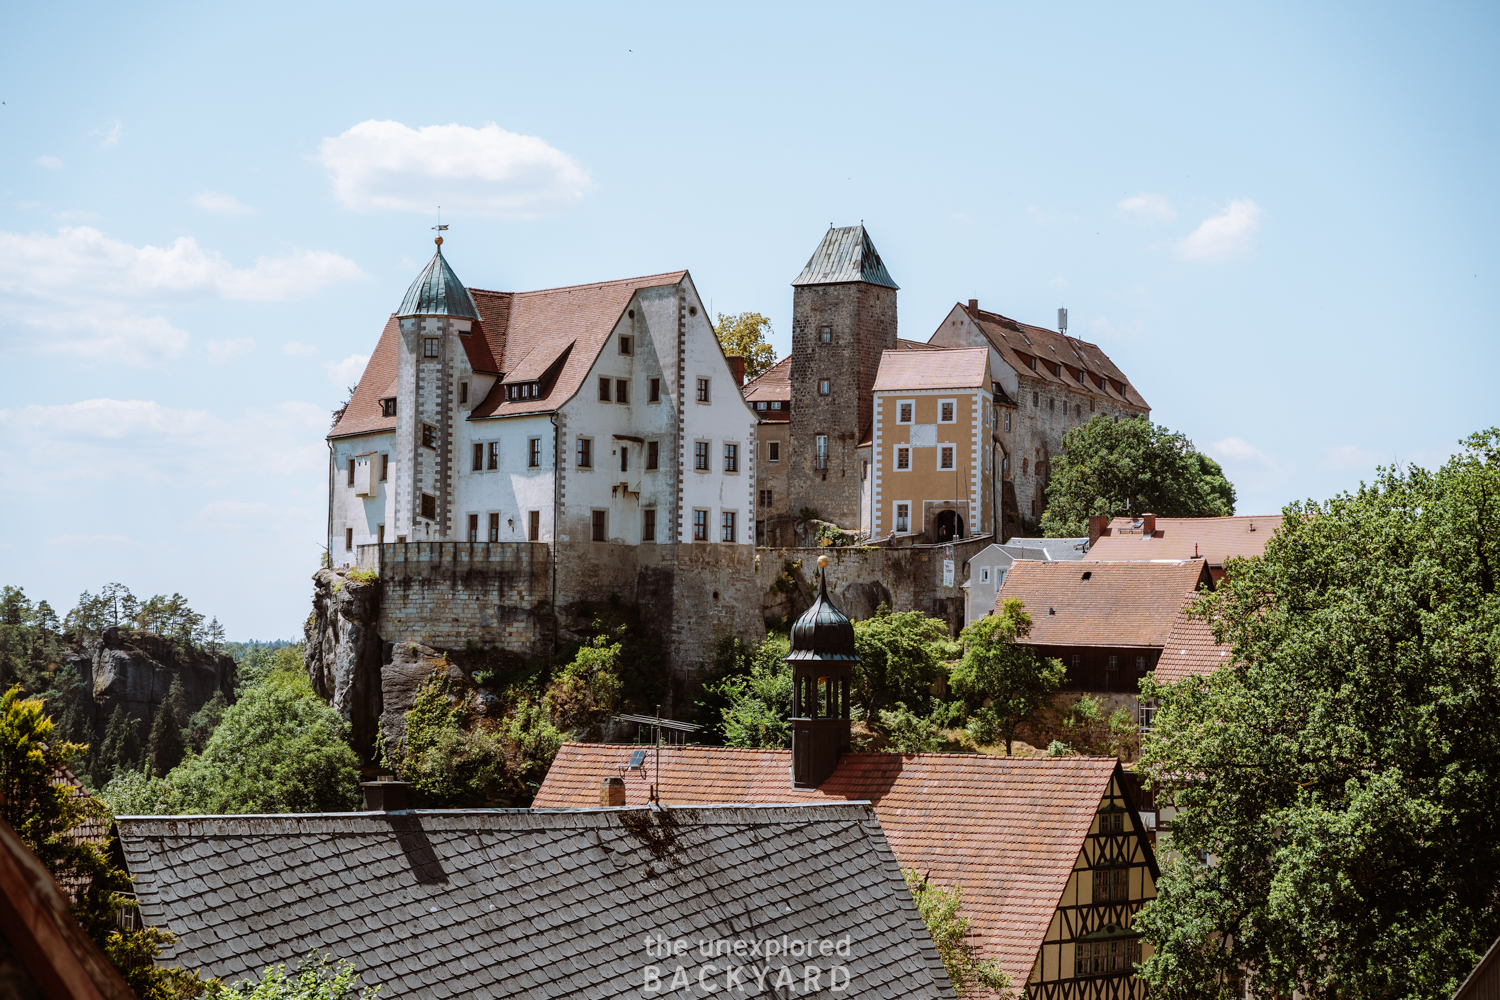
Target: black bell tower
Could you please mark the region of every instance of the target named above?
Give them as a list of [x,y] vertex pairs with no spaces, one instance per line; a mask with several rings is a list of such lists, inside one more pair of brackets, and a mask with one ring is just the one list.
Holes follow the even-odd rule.
[[820,587],[817,599],[792,627],[790,634],[790,652],[786,660],[792,665],[794,686],[792,716],[793,786],[799,788],[816,788],[833,773],[841,754],[850,748],[850,692],[853,666],[858,660],[852,623],[829,599],[826,579],[828,556],[819,556]]

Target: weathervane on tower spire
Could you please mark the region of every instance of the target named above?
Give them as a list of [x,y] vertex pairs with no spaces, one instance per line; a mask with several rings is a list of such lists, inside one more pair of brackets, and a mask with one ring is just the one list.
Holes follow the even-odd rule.
[[[447,230],[449,226],[441,223],[441,208],[439,205],[438,210],[438,216],[439,224],[431,228],[440,233]],[[440,247],[444,241],[442,236],[438,235],[435,239],[435,244]]]

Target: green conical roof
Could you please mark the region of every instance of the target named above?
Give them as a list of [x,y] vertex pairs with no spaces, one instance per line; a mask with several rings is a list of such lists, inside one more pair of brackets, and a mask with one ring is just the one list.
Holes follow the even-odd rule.
[[409,288],[397,313],[398,318],[423,315],[442,316],[480,320],[480,316],[471,296],[449,266],[441,252],[441,238],[437,238],[438,248],[433,258]]

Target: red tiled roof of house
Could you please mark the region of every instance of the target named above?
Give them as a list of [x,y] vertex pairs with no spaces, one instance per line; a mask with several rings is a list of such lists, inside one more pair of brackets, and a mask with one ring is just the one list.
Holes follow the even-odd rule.
[[341,418],[327,436],[333,438],[383,431],[394,431],[397,418],[382,416],[381,398],[394,395],[394,388],[397,372],[397,353],[399,341],[399,325],[393,314],[386,324],[352,397]]
[[[501,366],[507,383],[536,380],[560,364],[549,392],[545,398],[507,401],[502,384],[497,384],[471,414],[474,418],[552,412],[576,393],[633,295],[642,289],[679,283],[688,275],[682,271],[538,291],[509,293]],[[486,297],[497,297],[507,293],[471,290],[483,315]]]
[[957,389],[988,388],[988,349],[980,347],[932,351],[890,350],[883,352],[872,392],[936,389]]
[[[965,754],[845,754],[833,774],[817,789],[792,788],[790,751],[665,746],[660,749],[660,799],[666,806],[720,803],[780,804],[868,799],[902,868],[914,868],[942,887],[962,885],[964,908],[981,956],[998,959],[1015,982],[1025,981],[1117,763],[1113,757],[1024,758]],[[598,807],[600,779],[623,774],[629,806],[646,803],[650,784],[656,781],[655,748],[649,749],[643,768],[633,772],[626,767],[637,746],[564,743],[532,805],[539,810]]]
[[[1005,362],[1019,372],[1080,391],[1104,397],[1132,408],[1147,409],[1148,405],[1113,362],[1097,345],[1044,328],[1025,324],[1000,314],[981,309],[968,313]],[[1031,369],[1027,359],[1034,356],[1039,360],[1036,369]],[[1079,369],[1086,373],[1081,383],[1077,377]]]
[[1163,683],[1175,683],[1187,677],[1196,675],[1207,676],[1230,661],[1231,645],[1216,643],[1206,621],[1188,617],[1185,604],[1167,640],[1154,671],[1157,680]]
[[1156,517],[1155,535],[1143,536],[1140,519],[1120,517],[1113,519],[1109,526],[1110,533],[1099,538],[1084,557],[1086,561],[1205,558],[1210,566],[1221,566],[1230,557],[1260,557],[1266,544],[1279,528],[1282,520],[1281,515],[1258,516],[1242,516],[1226,517],[1178,518]]
[[789,401],[791,397],[789,380],[791,363],[791,358],[790,354],[777,362],[769,369],[744,385],[743,394],[746,401],[752,403],[758,400],[776,400]]
[[944,350],[949,349],[938,345],[900,338],[898,338],[895,350],[933,351]]
[[1202,585],[1213,586],[1211,573],[1203,560],[1156,562],[1015,561],[996,595],[996,608],[1010,598],[1021,599],[1033,622],[1028,644],[1050,646],[1164,647],[1186,598]]

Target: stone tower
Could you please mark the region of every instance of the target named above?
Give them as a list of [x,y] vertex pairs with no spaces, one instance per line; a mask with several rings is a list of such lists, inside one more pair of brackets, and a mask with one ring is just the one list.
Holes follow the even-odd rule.
[[410,287],[396,315],[401,333],[397,369],[395,454],[405,460],[391,462],[395,473],[395,535],[407,541],[448,540],[456,537],[453,506],[459,412],[456,402],[458,376],[466,371],[467,354],[462,339],[471,336],[480,316],[472,298],[441,254],[442,237],[436,237],[437,252]]
[[841,754],[851,749],[850,690],[854,665],[859,662],[852,623],[829,599],[826,579],[829,560],[826,555],[818,558],[820,582],[819,595],[810,608],[795,622],[790,631],[790,653],[785,659],[792,667],[794,686],[792,716],[793,786],[800,788],[816,788],[833,773]]
[[816,507],[822,519],[856,531],[860,525],[861,468],[855,450],[872,423],[872,390],[883,352],[897,347],[897,287],[862,225],[830,229],[794,283],[788,485],[790,510],[794,513],[804,507]]

